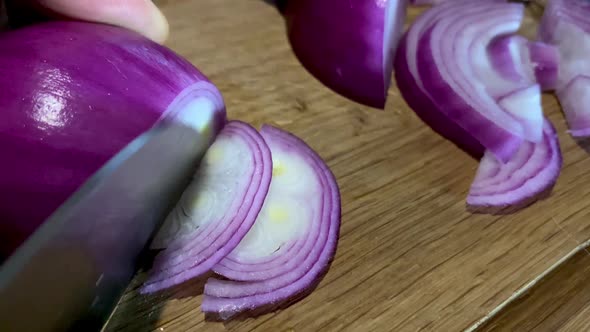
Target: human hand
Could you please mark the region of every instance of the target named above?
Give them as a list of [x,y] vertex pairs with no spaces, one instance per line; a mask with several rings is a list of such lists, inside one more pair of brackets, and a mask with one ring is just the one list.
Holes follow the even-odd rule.
[[[0,0],[0,12],[7,11],[9,21],[14,22],[18,25],[28,24],[40,19],[72,19],[120,26],[137,32],[159,43],[163,43],[167,39],[169,31],[167,20],[151,0],[5,0]],[[2,15],[0,14],[0,26],[6,21],[6,16],[2,20]]]

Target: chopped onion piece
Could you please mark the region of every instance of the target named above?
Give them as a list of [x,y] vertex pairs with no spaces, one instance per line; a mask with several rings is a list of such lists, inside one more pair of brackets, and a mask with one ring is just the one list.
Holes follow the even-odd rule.
[[539,30],[539,36],[542,41],[555,45],[559,49],[560,65],[556,93],[559,99],[566,117],[570,134],[575,137],[590,137],[590,60],[588,56],[590,52],[590,2],[582,0],[554,0],[549,2],[544,11]]
[[555,46],[540,42],[529,42],[527,47],[529,54],[530,64],[529,68],[534,68],[534,77],[544,91],[553,90],[556,88],[558,80],[559,66],[559,50]]
[[183,194],[179,203],[170,214],[152,242],[151,248],[166,248],[156,258],[149,277],[141,291],[145,293],[155,291],[172,286],[207,272],[237,246],[252,226],[261,209],[270,184],[272,165],[270,150],[258,132],[248,124],[237,121],[230,121],[220,133],[205,155],[192,183]]
[[532,82],[538,83],[544,91],[552,90],[556,87],[558,76],[559,58],[559,54],[558,50],[555,46],[541,42],[530,41],[519,35],[506,35],[499,37],[490,43],[489,48],[490,58],[495,70],[506,78],[514,82],[525,84]]
[[490,153],[486,153],[481,162],[467,198],[468,207],[472,212],[487,213],[502,213],[513,212],[529,205],[550,192],[556,182],[562,166],[562,156],[556,131],[549,121],[545,120],[543,128],[544,137],[541,143],[525,142],[509,162],[505,163],[500,162]]
[[588,109],[590,106],[590,76],[578,75],[571,80],[567,85],[559,89],[557,93],[559,99],[565,113],[566,118],[570,128],[569,133],[575,137],[590,137],[590,112]]
[[[541,127],[538,135],[526,136],[521,124],[505,112],[496,102],[493,95],[490,95],[490,81],[498,79],[494,72],[487,72],[478,78],[478,70],[487,64],[483,57],[491,40],[498,35],[507,34],[516,32],[523,17],[523,7],[518,4],[489,2],[457,1],[440,7],[440,16],[436,18],[422,37],[417,50],[418,68],[424,86],[442,111],[458,121],[463,127],[477,129],[481,123],[489,124],[475,136],[479,136],[496,127],[514,136],[534,141],[540,140]],[[472,121],[479,121],[478,125],[472,125]]]
[[300,295],[314,286],[328,266],[335,252],[338,237],[340,221],[340,197],[336,180],[326,165],[316,153],[301,140],[286,132],[270,126],[264,126],[261,130],[262,135],[271,149],[274,167],[270,189],[262,210],[255,224],[239,246],[215,267],[214,271],[232,280],[209,279],[206,284],[202,308],[204,312],[215,315],[222,319],[228,319],[239,313],[255,311],[275,306]]
[[[496,1],[480,1],[458,0],[440,4],[428,10],[415,21],[408,31],[400,46],[396,61],[395,70],[399,88],[407,102],[417,114],[435,130],[472,154],[478,156],[483,154],[483,149],[490,149],[501,161],[507,161],[518,149],[521,143],[526,140],[536,142],[541,139],[542,128],[537,121],[543,117],[539,98],[533,108],[528,110],[528,116],[514,116],[519,110],[504,109],[497,100],[503,96],[526,87],[518,82],[508,79],[496,70],[490,55],[490,45],[500,36],[513,34],[518,30],[523,16],[523,5]],[[419,92],[410,91],[417,85]],[[535,123],[529,123],[527,119],[534,119]],[[434,121],[442,118],[448,118],[443,121]]]
[[509,211],[531,203],[543,192],[548,192],[558,177],[561,166],[561,154],[553,127],[543,116],[541,91],[555,89],[560,57],[555,46],[540,42],[532,42],[515,34],[523,17],[523,5],[503,1],[482,1],[456,0],[442,3],[424,12],[414,23],[402,38],[395,61],[395,73],[398,86],[404,98],[419,117],[436,131],[476,158],[483,158],[468,197],[468,206],[480,212]]
[[517,89],[498,99],[498,104],[505,110],[515,118],[519,120],[523,125],[524,132],[529,134],[531,136],[536,135],[537,128],[543,128],[543,119],[541,102],[541,93],[539,85],[535,84],[521,89]]

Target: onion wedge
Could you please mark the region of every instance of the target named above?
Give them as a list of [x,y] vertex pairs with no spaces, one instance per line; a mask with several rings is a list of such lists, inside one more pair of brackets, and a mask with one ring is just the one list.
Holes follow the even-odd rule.
[[388,0],[376,1],[354,0],[294,0],[287,3],[284,12],[287,24],[289,41],[295,54],[304,67],[323,84],[334,91],[356,102],[377,108],[384,108],[387,93],[391,80],[392,63],[398,42],[403,30],[407,0]]
[[270,126],[263,126],[261,133],[271,150],[273,161],[273,175],[269,191],[260,214],[254,225],[236,249],[232,252],[215,267],[214,271],[232,280],[209,279],[205,286],[202,311],[222,319],[228,319],[242,312],[256,312],[277,306],[302,294],[307,290],[312,289],[328,267],[336,248],[340,223],[340,197],[336,180],[327,166],[315,152],[301,140],[286,132]]
[[545,120],[543,130],[544,135],[542,142],[538,143],[525,142],[509,162],[501,163],[490,153],[486,153],[481,161],[467,199],[468,209],[473,212],[486,213],[509,213],[528,206],[551,191],[556,182],[562,166],[562,159],[559,142],[555,129],[548,120]]
[[152,241],[151,247],[155,249],[165,248],[156,258],[149,277],[140,291],[146,293],[152,292],[178,284],[207,272],[236,247],[252,226],[261,209],[270,184],[272,169],[271,152],[262,137],[251,125],[238,121],[230,121],[219,134],[205,155],[193,181],[182,195],[179,203],[171,213]]
[[[501,36],[513,34],[517,31],[522,20],[524,7],[520,4],[497,1],[480,1],[459,0],[442,3],[429,9],[414,22],[400,43],[394,67],[398,86],[407,103],[419,116],[437,132],[477,158],[483,155],[484,150],[489,150],[502,162],[508,161],[524,141],[539,142],[542,138],[543,117],[540,99],[540,90],[507,77],[497,70],[491,45]],[[501,102],[507,96],[513,99],[509,102]],[[519,91],[528,91],[528,93],[515,93]],[[525,110],[520,105],[527,105]]]
[[539,29],[539,39],[547,43],[553,44],[559,49],[560,59],[560,67],[556,93],[561,104],[568,124],[570,134],[575,137],[590,137],[590,61],[588,57],[590,53],[590,2],[582,0],[553,0],[548,2],[543,15]]

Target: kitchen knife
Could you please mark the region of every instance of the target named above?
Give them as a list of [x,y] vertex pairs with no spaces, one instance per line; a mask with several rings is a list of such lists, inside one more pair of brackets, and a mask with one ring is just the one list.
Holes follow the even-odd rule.
[[114,309],[117,302],[136,271],[138,263],[146,245],[190,181],[200,160],[210,143],[210,138],[178,122],[163,122],[134,140],[108,162],[59,208],[46,221],[0,268],[0,331],[99,331]]

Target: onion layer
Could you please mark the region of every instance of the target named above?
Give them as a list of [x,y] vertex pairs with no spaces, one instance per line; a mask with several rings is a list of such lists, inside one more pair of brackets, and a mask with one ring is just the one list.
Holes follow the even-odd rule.
[[[542,138],[542,111],[540,101],[540,92],[536,95],[531,93],[517,95],[523,99],[517,102],[499,103],[502,98],[529,86],[505,77],[496,67],[493,60],[495,56],[492,48],[493,42],[500,36],[513,34],[518,30],[523,16],[523,6],[519,4],[491,1],[456,0],[438,5],[428,10],[415,21],[404,37],[396,57],[395,71],[399,89],[411,108],[436,131],[475,156],[481,156],[484,149],[490,150],[500,161],[508,161],[523,141],[539,142]],[[529,108],[512,107],[527,104]]]
[[338,0],[299,0],[288,2],[285,10],[289,39],[294,52],[305,68],[320,81],[332,90],[354,101],[378,108],[384,108],[387,92],[391,82],[392,61],[399,38],[402,32],[405,19],[406,0],[384,0],[378,1],[350,0],[346,1]]
[[269,192],[261,212],[253,227],[237,248],[215,267],[214,271],[236,281],[226,281],[210,278],[205,285],[205,294],[202,305],[202,310],[207,313],[214,314],[223,319],[227,319],[241,312],[250,311],[277,305],[298,295],[314,286],[318,279],[327,268],[336,248],[340,221],[340,199],[338,187],[334,176],[318,155],[300,139],[279,129],[265,125],[261,130],[262,135],[271,149],[273,161],[273,175]]
[[261,209],[270,184],[272,167],[270,150],[261,136],[251,125],[237,121],[231,121],[223,129],[205,155],[192,183],[184,193],[179,203],[169,216],[151,244],[151,248],[167,248],[156,257],[150,276],[141,291],[145,293],[152,292],[178,284],[207,272],[237,246],[252,226]]
[[543,127],[544,136],[542,142],[538,143],[525,142],[509,162],[505,163],[500,162],[490,153],[486,153],[481,162],[467,198],[468,207],[472,212],[501,213],[513,212],[518,209],[526,207],[549,192],[553,187],[561,170],[562,160],[558,138],[555,129],[547,119]]
[[555,46],[541,42],[530,41],[519,35],[508,35],[501,36],[492,41],[489,46],[490,58],[494,69],[506,78],[514,82],[519,82],[525,86],[534,83],[538,83],[543,91],[554,90],[557,84],[559,63],[559,51]]
[[566,117],[570,134],[575,137],[590,137],[590,62],[587,57],[590,52],[590,2],[581,0],[554,0],[549,2],[544,11],[539,30],[539,36],[542,41],[553,44],[559,49],[560,59],[560,68],[556,92]]
[[540,42],[529,42],[527,48],[529,55],[530,64],[529,68],[534,68],[534,77],[544,91],[554,90],[557,86],[559,69],[559,50],[555,46]]
[[48,22],[0,34],[0,43],[5,51],[0,52],[0,147],[4,154],[0,168],[0,235],[0,253],[9,254],[27,238],[39,225],[95,172],[130,142],[166,116],[175,117],[202,132],[204,141],[210,141],[225,123],[225,110],[223,100],[217,88],[191,64],[170,50],[128,30],[104,25],[75,22]]

